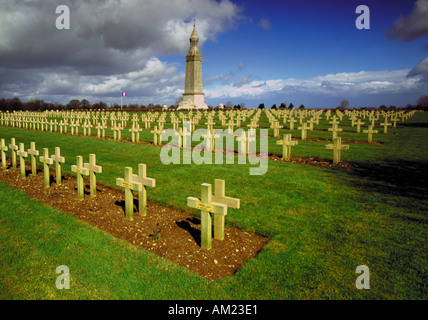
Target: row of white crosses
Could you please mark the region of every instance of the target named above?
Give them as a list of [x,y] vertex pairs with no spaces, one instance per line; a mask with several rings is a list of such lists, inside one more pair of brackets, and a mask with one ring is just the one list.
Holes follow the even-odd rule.
[[[36,157],[39,156],[39,152],[35,147],[35,142],[30,142],[30,148],[26,152],[24,149],[24,144],[20,142],[19,147],[15,144],[15,138],[11,138],[11,143],[9,147],[12,153],[11,160],[12,164],[12,168],[16,169],[16,154],[20,157],[21,178],[25,178],[25,159],[29,154],[31,158],[31,171],[34,176],[37,174],[36,161]],[[44,179],[44,184],[45,188],[49,188],[50,186],[49,165],[55,164],[56,182],[58,186],[62,184],[61,164],[65,163],[65,158],[61,156],[59,147],[55,147],[55,153],[49,157],[49,152],[48,148],[43,148],[43,155],[39,157],[39,161],[43,163]],[[95,154],[90,154],[90,163],[86,163],[82,166],[79,165],[80,155],[78,158],[78,166],[79,170],[76,170],[76,166],[72,166],[72,171],[81,174],[90,175],[90,184],[91,196],[96,196],[96,180],[95,173],[101,173],[103,168],[95,165]],[[2,160],[2,169],[6,171],[6,156],[5,151],[9,150],[5,143],[4,139],[1,139],[0,145]],[[78,191],[79,199],[82,198],[83,192],[81,188],[82,183],[78,183]]]
[[[147,212],[147,194],[146,187],[155,187],[156,183],[155,179],[146,178],[146,164],[139,164],[138,169],[138,175],[133,175],[130,167],[125,167],[125,179],[117,178],[117,185],[125,189],[125,214],[127,219],[133,220],[132,191],[137,191],[139,199],[139,212],[144,216]],[[84,183],[83,176],[89,176],[90,184],[90,197],[96,197],[96,174],[102,173],[102,167],[96,164],[96,154],[89,154],[89,163],[83,163],[83,156],[77,156],[77,164],[71,166],[71,171],[76,173],[77,180],[78,200],[84,200]],[[25,179],[25,158],[31,155],[32,171],[32,175],[37,175],[35,158],[40,154],[35,147],[35,143],[31,141],[31,147],[26,152],[24,149],[24,144],[20,143],[18,148],[15,142],[15,138],[11,138],[11,143],[7,147],[4,139],[0,139],[0,148],[2,160],[2,169],[6,171],[6,151],[10,150],[12,153],[11,158],[12,168],[16,169],[16,156],[20,156],[21,177]],[[61,175],[61,164],[65,162],[65,158],[60,155],[60,148],[56,146],[54,155],[49,156],[49,152],[48,148],[43,148],[43,155],[39,157],[40,162],[43,163],[44,179],[44,185],[46,189],[50,187],[49,165],[55,164],[56,178],[56,182],[58,186],[62,184]]]
[[[301,130],[301,139],[306,141],[307,135],[307,130],[313,130],[313,124],[319,122],[319,118],[322,111],[294,110],[296,112],[289,112],[289,110],[285,110],[286,113],[275,113],[279,116],[284,115],[284,121],[287,115],[291,116],[293,114],[298,115],[300,119],[311,114],[313,118],[308,121],[309,126],[305,122],[297,129]],[[89,120],[90,116],[88,112],[85,116],[84,114],[76,117],[76,123],[72,119],[71,129],[73,135],[75,130],[78,134],[79,121],[85,119],[83,126],[84,136],[87,129],[90,135],[91,126]],[[131,132],[131,139],[134,143],[139,141],[139,133],[142,130],[137,121],[138,117],[135,113],[133,116],[132,128],[128,130]],[[274,137],[278,137],[280,128],[279,123],[271,112],[277,112],[277,110],[265,110],[274,131]],[[164,112],[159,118],[159,123],[160,127],[156,126],[152,132],[154,135],[154,144],[158,146],[165,116]],[[342,118],[343,114],[338,110],[338,116],[333,116],[332,128],[327,129],[333,133],[333,141],[337,136],[337,132],[343,131],[338,125],[337,117]],[[121,140],[121,135],[122,126],[120,123],[112,128],[115,140]],[[98,137],[102,136],[105,137],[105,133],[106,125],[104,124],[105,116],[102,116],[103,122],[97,124]],[[259,109],[251,121],[251,124],[247,126],[253,129],[257,127],[258,117],[261,114]],[[239,119],[239,113],[230,113],[229,127],[229,131],[233,130],[235,124],[232,120],[236,115]],[[373,133],[379,133],[370,126],[364,133],[368,133],[368,141],[372,142]],[[202,114],[198,112],[192,120],[192,130]],[[380,123],[384,126],[384,131],[386,134],[388,125],[392,125],[387,120],[388,113],[386,113],[384,123]],[[370,113],[370,119],[373,121],[379,119],[380,114]],[[60,130],[62,133],[63,125],[66,132],[67,130],[67,122],[60,121]],[[355,122],[355,112],[346,114],[352,119],[353,125]],[[360,132],[362,122],[358,118],[357,125],[357,132]],[[294,118],[290,118],[290,130],[294,129]],[[209,128],[213,128],[214,124],[212,120],[208,120],[207,124]],[[118,118],[124,119],[128,119],[130,116],[124,113],[124,116],[118,115]],[[173,113],[174,117],[173,124],[177,129],[177,119]],[[187,118],[186,114],[180,113],[179,116],[183,119]],[[330,117],[330,109],[326,113],[326,118]],[[113,112],[110,118],[117,119]],[[398,118],[393,119],[395,126]],[[212,119],[212,113],[207,115]],[[222,116],[226,118],[221,112],[219,118]],[[142,117],[149,117],[142,114]],[[157,116],[153,116],[154,120]],[[243,113],[245,118],[246,113]]]
[[[6,121],[21,122],[25,120],[29,121],[41,118],[43,118],[45,123],[47,122],[47,117],[59,118],[63,118],[65,122],[75,119],[78,123],[92,119],[95,124],[101,116],[102,123],[106,123],[110,114],[110,120],[117,120],[121,121],[123,127],[125,122],[130,118],[128,112],[94,111],[57,111],[33,112],[21,111],[10,113],[1,112],[0,117],[1,125]],[[336,115],[342,120],[343,115],[361,117],[365,120],[367,116],[372,118],[378,120],[379,116],[396,117],[401,117],[401,121],[414,113],[414,111],[406,112],[404,110],[396,111],[381,111],[355,110],[351,111],[347,110],[343,113],[337,110]],[[265,113],[278,117],[297,117],[301,119],[309,116],[314,117],[319,117],[323,112],[328,121],[332,110],[322,111],[324,110],[311,110],[307,109],[303,110],[267,110],[266,108]],[[260,114],[260,110],[249,109],[251,110],[230,110],[225,112],[221,111],[204,111],[203,114],[206,118],[209,116],[214,117],[217,113],[220,120],[227,117],[232,118],[239,118],[243,120],[247,117],[253,116],[253,113]],[[160,113],[156,112],[147,112],[141,116],[143,121],[148,117],[153,121],[161,114],[165,116],[165,112]],[[185,114],[182,112],[168,112],[172,115],[178,114],[180,117]],[[200,117],[202,113],[197,111],[195,116]],[[192,116],[191,112],[187,113]],[[302,120],[299,121],[302,125]],[[132,120],[135,121],[134,117]]]
[[[19,156],[20,162],[21,177],[24,179],[26,177],[25,170],[25,159],[30,155],[31,159],[32,175],[36,175],[36,157],[39,156],[39,151],[35,147],[35,143],[31,141],[30,148],[26,151],[24,148],[24,143],[19,143],[19,147],[15,142],[15,138],[11,138],[11,143],[7,147],[4,139],[1,139],[0,144],[1,153],[2,159],[2,170],[6,170],[6,155],[5,151],[10,150],[11,152],[11,158],[12,168],[15,169],[17,156]],[[44,164],[44,184],[46,188],[50,188],[49,165],[55,163],[56,179],[57,186],[62,184],[61,171],[61,164],[65,162],[65,158],[60,155],[60,147],[55,147],[55,153],[49,157],[49,153],[48,148],[43,148],[43,155],[39,157],[39,161]]]

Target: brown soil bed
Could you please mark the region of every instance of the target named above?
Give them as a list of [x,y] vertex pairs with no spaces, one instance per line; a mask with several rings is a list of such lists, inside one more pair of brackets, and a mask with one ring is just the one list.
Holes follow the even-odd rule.
[[353,169],[357,167],[356,163],[341,161],[335,165],[331,160],[317,157],[317,156],[306,157],[296,156],[292,156],[287,160],[282,159],[281,155],[277,154],[273,154],[269,153],[269,160],[285,162],[292,163],[309,165],[318,167],[327,168],[338,168],[342,169],[349,170]]
[[200,248],[200,217],[191,216],[181,211],[162,206],[156,203],[148,202],[147,216],[143,216],[135,212],[138,205],[138,200],[134,198],[134,220],[130,221],[124,218],[124,196],[121,190],[97,183],[97,195],[94,199],[89,196],[89,183],[85,187],[85,199],[80,201],[77,198],[77,183],[75,177],[64,176],[61,186],[56,185],[54,176],[51,172],[51,185],[49,189],[44,188],[43,173],[39,170],[36,176],[30,175],[30,167],[26,167],[27,173],[26,179],[21,179],[19,166],[16,170],[9,167],[7,171],[0,171],[0,180],[15,187],[44,202],[51,206],[72,214],[78,218],[88,222],[94,226],[130,243],[144,248],[149,251],[191,270],[208,279],[215,280],[225,276],[233,275],[244,262],[256,256],[268,240],[267,238],[232,227],[225,227],[225,239],[221,241],[213,238],[211,251]]

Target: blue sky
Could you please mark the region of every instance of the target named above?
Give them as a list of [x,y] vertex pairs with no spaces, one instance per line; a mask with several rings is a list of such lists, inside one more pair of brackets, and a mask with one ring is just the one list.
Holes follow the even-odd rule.
[[[427,56],[427,50],[424,46],[427,41],[427,36],[411,41],[388,39],[385,32],[393,26],[395,20],[401,15],[409,14],[413,7],[414,1],[309,1],[242,1],[244,13],[251,20],[241,23],[237,28],[219,36],[215,42],[205,42],[202,52],[204,59],[204,75],[206,80],[219,74],[229,75],[234,74],[234,80],[244,79],[253,80],[285,79],[292,78],[302,80],[329,74],[387,71],[411,69]],[[408,93],[401,97],[402,91],[392,92],[364,98],[358,96],[358,92],[349,96],[337,92],[339,96],[311,95],[307,91],[301,94],[284,91],[272,98],[267,96],[262,99],[250,99],[255,105],[260,101],[270,106],[274,103],[289,102],[315,107],[321,102],[320,107],[337,106],[342,99],[347,99],[359,106],[386,104],[403,105],[414,102],[418,95],[425,92],[418,90]],[[370,10],[370,30],[358,30],[355,26],[355,20],[359,15],[354,12],[358,4],[366,4]],[[220,50],[224,50],[222,55],[215,54]],[[238,97],[231,102],[240,103]],[[261,21],[267,22],[263,29]],[[239,63],[244,67],[240,70]]]
[[[194,18],[200,41],[200,48],[203,58],[203,78],[206,103],[213,106],[230,101],[234,104],[244,103],[247,108],[256,107],[263,102],[267,107],[284,102],[314,108],[336,107],[344,99],[350,100],[351,107],[378,106],[382,104],[402,107],[428,92],[428,1],[342,0],[259,1],[255,0],[113,0],[109,1],[33,0],[17,3],[12,0],[3,0],[0,4],[0,96],[8,98],[18,96],[23,100],[37,99],[65,103],[72,99],[86,99],[90,101],[120,102],[120,91],[126,91],[128,95],[123,103],[160,104],[173,104],[184,90],[185,59]],[[58,15],[54,10],[60,3],[70,7],[70,30],[59,30],[54,26]],[[366,5],[370,10],[370,30],[358,30],[354,22],[360,14],[354,13],[358,5]]]

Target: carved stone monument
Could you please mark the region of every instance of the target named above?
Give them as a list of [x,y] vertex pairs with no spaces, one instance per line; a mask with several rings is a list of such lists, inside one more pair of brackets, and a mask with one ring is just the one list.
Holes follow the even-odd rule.
[[199,38],[196,32],[195,25],[194,24],[192,33],[190,39],[190,48],[188,53],[186,57],[186,65],[185,86],[183,96],[183,100],[181,101],[177,110],[205,109],[209,108],[204,101],[204,94],[202,90],[202,56],[199,50],[198,45]]

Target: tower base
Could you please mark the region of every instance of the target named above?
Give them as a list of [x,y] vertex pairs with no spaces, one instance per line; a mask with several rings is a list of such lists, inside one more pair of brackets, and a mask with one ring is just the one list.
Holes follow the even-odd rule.
[[183,101],[181,101],[177,110],[184,110],[203,109],[208,109],[208,107],[204,102],[204,94],[183,94]]

